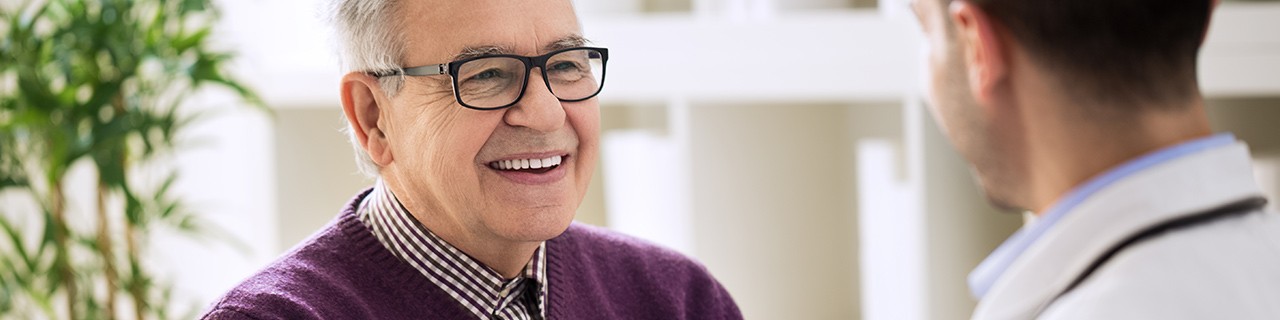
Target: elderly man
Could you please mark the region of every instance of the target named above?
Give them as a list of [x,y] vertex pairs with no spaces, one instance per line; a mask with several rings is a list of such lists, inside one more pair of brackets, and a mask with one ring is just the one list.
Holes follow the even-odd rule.
[[1036,218],[1005,242],[970,275],[970,287],[980,300],[974,319],[1280,319],[1280,215],[1263,210],[1262,194],[1253,178],[1248,148],[1229,134],[1212,134],[1196,79],[1196,59],[1214,4],[1209,0],[916,0],[914,7],[927,36],[932,77],[931,104],[937,120],[962,155],[970,161],[988,197],[999,207],[1033,211]]
[[357,195],[331,224],[213,304],[205,319],[737,319],[742,317],[726,290],[699,264],[675,252],[601,229],[570,222],[587,189],[599,152],[599,106],[594,98],[603,85],[608,50],[586,46],[569,0],[525,1],[491,0],[453,1],[333,0],[331,15],[347,75],[341,81],[342,103],[359,163],[380,177],[372,188]]

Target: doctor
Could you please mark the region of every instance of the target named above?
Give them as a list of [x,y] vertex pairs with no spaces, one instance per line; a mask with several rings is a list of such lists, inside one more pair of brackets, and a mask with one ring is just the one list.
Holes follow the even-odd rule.
[[1265,202],[1252,174],[1249,148],[1230,134],[1214,134],[1209,127],[1196,77],[1196,60],[1214,4],[1213,0],[915,0],[913,5],[928,40],[932,112],[959,152],[969,161],[991,202],[1008,210],[1034,212],[1035,219],[1012,236],[970,274],[970,288],[980,300],[974,319],[1280,319],[1280,214],[1263,210]]

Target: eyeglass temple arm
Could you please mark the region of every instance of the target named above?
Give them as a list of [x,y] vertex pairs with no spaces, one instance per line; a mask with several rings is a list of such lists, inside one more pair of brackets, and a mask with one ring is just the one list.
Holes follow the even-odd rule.
[[403,74],[410,76],[425,76],[432,75],[447,74],[448,72],[447,64],[438,64],[434,65],[430,65],[403,69]]
[[397,75],[416,76],[424,76],[444,74],[448,74],[447,64],[437,64],[435,65],[430,65],[387,71],[373,74],[376,76],[381,77]]

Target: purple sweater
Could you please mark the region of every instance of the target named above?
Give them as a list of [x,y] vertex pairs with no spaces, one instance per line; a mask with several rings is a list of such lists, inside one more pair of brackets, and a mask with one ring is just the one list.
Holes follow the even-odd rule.
[[[244,281],[211,306],[203,319],[471,319],[475,317],[409,265],[392,255],[356,217],[355,210],[367,191],[354,198],[333,222],[259,273]],[[548,301],[547,319],[742,319],[741,314],[727,291],[698,263],[678,253],[626,236],[575,222],[561,235],[547,242]]]

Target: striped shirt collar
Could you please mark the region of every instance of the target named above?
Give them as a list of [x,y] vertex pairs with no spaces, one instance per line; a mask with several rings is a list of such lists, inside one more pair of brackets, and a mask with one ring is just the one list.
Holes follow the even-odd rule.
[[506,280],[499,273],[475,260],[437,236],[417,221],[398,201],[382,179],[378,179],[372,191],[362,202],[357,212],[359,220],[372,230],[379,242],[396,256],[410,265],[480,319],[545,319],[547,294],[545,241],[536,249],[532,258],[516,279]]

